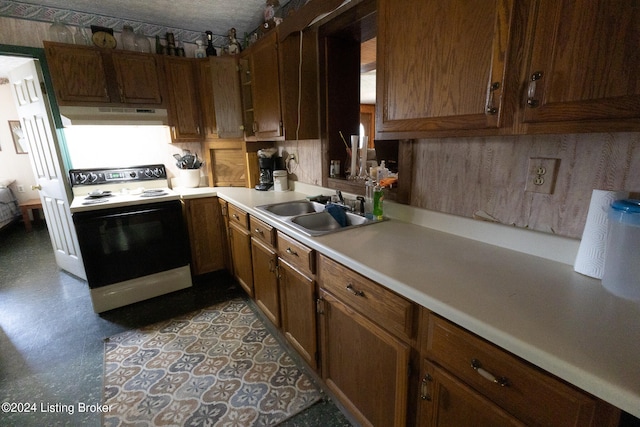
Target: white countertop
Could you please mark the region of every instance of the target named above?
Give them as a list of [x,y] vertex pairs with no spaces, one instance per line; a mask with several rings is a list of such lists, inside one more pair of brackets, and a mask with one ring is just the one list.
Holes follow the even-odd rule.
[[[253,208],[262,204],[302,199],[311,192],[261,192],[250,189],[225,187],[204,189],[175,189],[186,198],[217,195],[352,269],[551,373],[635,416],[640,418],[640,304],[613,296],[602,287],[600,281],[576,273],[566,260],[571,256],[572,243],[550,240],[552,246],[546,249],[550,259],[557,249],[565,263],[555,261],[433,229],[427,224],[417,225],[395,219],[376,224],[318,237],[309,237]],[[538,239],[540,234],[498,225],[492,233],[519,234],[515,237]]]

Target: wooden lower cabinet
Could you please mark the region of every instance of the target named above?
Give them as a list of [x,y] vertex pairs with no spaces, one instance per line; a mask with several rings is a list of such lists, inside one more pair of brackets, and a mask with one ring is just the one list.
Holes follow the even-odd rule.
[[298,352],[305,361],[314,369],[318,368],[317,357],[318,346],[317,338],[315,280],[297,270],[286,261],[279,257],[278,264],[282,331],[289,342]]
[[[574,387],[439,316],[423,310],[421,324],[423,331],[421,354],[424,361],[420,394],[431,396],[432,400],[419,398],[419,426],[479,425],[497,426],[518,425],[515,419],[528,426],[581,427],[613,427],[618,425],[620,414],[619,410],[587,393]],[[485,419],[486,423],[475,424],[477,419]],[[491,405],[479,405],[482,400],[488,401]],[[430,383],[429,377],[435,380]]]
[[251,251],[254,281],[254,298],[255,302],[269,320],[276,326],[280,327],[280,302],[277,271],[277,255],[274,249],[255,238],[252,238],[251,245]]
[[407,419],[407,405],[410,347],[375,323],[350,308],[338,299],[324,290],[320,288],[321,307],[320,311],[322,370],[322,376],[327,386],[363,426],[405,426]]
[[184,204],[190,241],[191,255],[191,269],[194,276],[219,270],[225,268],[226,232],[220,206],[216,197],[201,198],[184,200]]
[[251,251],[251,236],[248,230],[240,226],[234,222],[229,221],[229,233],[232,261],[234,274],[239,283],[249,296],[253,297],[254,293],[253,286],[253,277]]
[[454,377],[425,359],[423,363],[420,388],[420,398],[421,402],[418,417],[418,426],[449,427],[456,427],[472,425],[476,427],[487,427],[526,426],[485,397],[481,395]]

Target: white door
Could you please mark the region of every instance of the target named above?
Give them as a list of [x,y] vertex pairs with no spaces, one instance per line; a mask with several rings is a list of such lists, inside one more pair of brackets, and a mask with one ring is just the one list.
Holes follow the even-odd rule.
[[24,135],[29,147],[29,158],[38,187],[45,218],[53,247],[57,264],[61,269],[86,280],[86,275],[82,261],[77,238],[69,207],[70,202],[62,172],[62,160],[54,129],[53,122],[41,89],[40,67],[35,59],[12,70],[9,74],[13,94]]

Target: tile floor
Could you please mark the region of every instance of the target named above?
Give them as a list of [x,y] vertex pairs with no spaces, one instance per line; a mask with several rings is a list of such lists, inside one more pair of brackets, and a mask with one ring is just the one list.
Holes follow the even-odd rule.
[[[89,412],[79,413],[80,403],[89,405],[100,404],[102,399],[103,339],[123,331],[169,318],[180,313],[186,313],[241,293],[231,277],[226,274],[216,274],[199,281],[191,288],[97,315],[93,312],[86,283],[57,269],[46,227],[41,224],[28,234],[19,223],[0,231],[0,403],[29,404],[29,409],[36,409],[31,413],[13,413],[0,410],[0,426],[100,426],[100,414]],[[330,399],[325,399],[285,423],[286,426],[350,426],[351,424]]]

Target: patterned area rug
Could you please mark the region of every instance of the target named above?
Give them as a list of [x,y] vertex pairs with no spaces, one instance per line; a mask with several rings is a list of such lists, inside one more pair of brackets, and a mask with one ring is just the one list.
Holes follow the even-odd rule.
[[126,332],[105,340],[104,404],[111,407],[102,420],[105,426],[269,426],[275,425],[317,402],[321,397],[320,391],[307,375],[302,372],[243,299],[237,298],[190,314],[144,328]]

